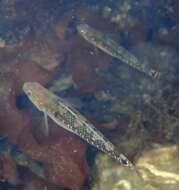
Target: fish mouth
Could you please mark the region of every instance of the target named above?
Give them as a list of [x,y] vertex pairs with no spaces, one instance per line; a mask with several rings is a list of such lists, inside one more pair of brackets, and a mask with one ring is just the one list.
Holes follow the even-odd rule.
[[88,31],[88,27],[89,28],[87,24],[78,24],[77,27],[78,32],[79,32],[83,34],[87,32],[85,31]]
[[22,88],[24,92],[28,94],[28,92],[33,91],[35,90],[33,89],[38,89],[39,88],[39,84],[36,82],[26,82],[24,83]]
[[25,94],[30,95],[31,93],[30,94],[31,89],[30,91],[31,88],[31,84],[33,83],[30,82],[26,82],[24,83],[22,88],[25,93]]
[[35,88],[39,86],[38,83],[34,82],[26,82],[24,83],[22,88],[24,92],[27,96],[29,100],[33,103],[38,110],[42,111],[42,109],[37,101],[37,96],[36,89],[38,88]]

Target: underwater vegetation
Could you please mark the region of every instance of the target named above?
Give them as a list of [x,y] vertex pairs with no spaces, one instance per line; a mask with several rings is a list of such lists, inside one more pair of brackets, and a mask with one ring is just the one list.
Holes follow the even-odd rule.
[[[179,65],[179,37],[179,1],[167,0],[106,0],[102,1],[60,0],[31,0],[0,0],[0,7],[0,138],[0,189],[53,190],[65,189],[78,190],[122,189],[127,190],[133,189],[158,190],[177,190],[179,175],[178,167],[179,125]],[[44,118],[43,110],[39,111],[37,105],[33,104],[23,90],[23,86],[25,82],[36,83],[60,97],[82,114],[84,118],[76,117],[76,124],[84,121],[89,121],[91,126],[95,126],[95,135],[97,130],[134,164],[135,170],[122,166],[103,153],[89,145],[90,142],[84,134],[84,141],[70,131],[55,123],[50,117]],[[43,133],[44,125],[49,127],[48,136]],[[88,26],[86,33],[82,33],[84,26]],[[65,117],[72,122],[70,113]],[[85,130],[89,129],[87,124]]]

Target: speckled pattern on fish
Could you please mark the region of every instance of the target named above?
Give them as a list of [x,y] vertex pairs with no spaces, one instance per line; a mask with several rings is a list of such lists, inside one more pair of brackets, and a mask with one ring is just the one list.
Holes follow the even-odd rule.
[[118,152],[116,147],[99,131],[83,116],[76,110],[67,102],[61,98],[57,96],[47,89],[43,87],[43,86],[36,82],[28,82],[24,84],[23,89],[24,91],[35,106],[41,111],[46,112],[49,117],[60,126],[69,131],[77,135],[82,138],[82,139],[95,147],[100,150],[106,153],[111,157],[116,160],[122,165],[133,168],[133,164],[122,154]]
[[119,59],[130,66],[139,71],[144,73],[149,76],[153,78],[158,78],[160,74],[159,72],[151,68],[149,68],[145,65],[140,62],[135,56],[125,49],[117,44],[117,43],[106,35],[99,31],[93,28],[86,24],[80,24],[76,27],[80,35],[90,43],[94,45],[96,47],[100,49],[111,56]]

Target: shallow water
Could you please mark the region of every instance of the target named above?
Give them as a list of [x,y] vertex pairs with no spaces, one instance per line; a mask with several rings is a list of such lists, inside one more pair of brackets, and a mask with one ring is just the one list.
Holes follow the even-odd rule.
[[[89,190],[112,189],[125,189],[176,190],[179,182],[179,156],[178,144],[179,126],[179,80],[178,75],[179,51],[179,2],[171,0],[120,0],[86,1],[42,0],[0,0],[0,134],[0,189],[48,189],[52,190],[61,189],[76,189]],[[25,82],[37,82],[61,97],[65,99],[83,115],[117,147],[135,166],[142,179],[142,181],[127,168],[123,168],[98,150],[76,136],[57,125],[48,117],[49,133],[48,137],[43,134],[44,122],[44,115],[31,102],[23,91],[22,87]],[[78,24],[88,24],[93,30],[99,32],[95,42],[97,34],[93,33],[94,37],[84,37],[77,29]],[[127,52],[124,59],[116,53],[119,46]],[[159,77],[150,77],[150,68],[160,73]],[[137,69],[131,65],[137,60]],[[145,68],[145,72],[141,72],[141,68]]]

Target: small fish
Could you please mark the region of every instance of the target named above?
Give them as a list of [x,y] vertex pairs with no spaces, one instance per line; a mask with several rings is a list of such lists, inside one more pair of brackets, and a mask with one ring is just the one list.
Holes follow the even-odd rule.
[[161,73],[153,69],[147,67],[146,65],[142,64],[141,63],[138,59],[127,50],[120,46],[113,40],[106,35],[99,31],[93,28],[86,24],[80,24],[78,25],[77,26],[77,30],[82,37],[90,43],[93,44],[93,45],[111,56],[119,59],[130,66],[139,71],[144,73],[149,76],[153,78],[158,78],[160,74]]
[[99,131],[83,116],[76,110],[67,102],[63,99],[57,96],[47,89],[43,87],[43,86],[36,82],[27,82],[23,84],[23,89],[26,94],[31,101],[40,111],[44,112],[55,122],[60,126],[69,131],[75,134],[80,137],[85,141],[92,145],[98,149],[108,154],[109,156],[118,161],[121,165],[133,168],[133,164],[122,154],[118,152],[117,148]]

